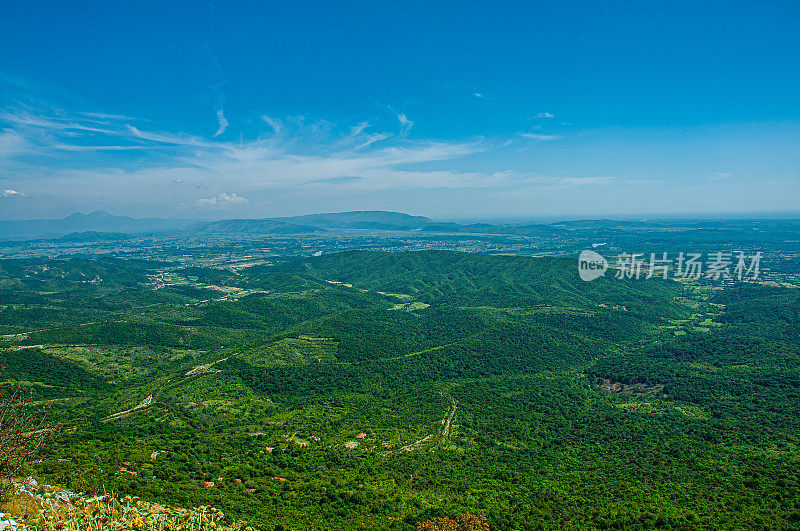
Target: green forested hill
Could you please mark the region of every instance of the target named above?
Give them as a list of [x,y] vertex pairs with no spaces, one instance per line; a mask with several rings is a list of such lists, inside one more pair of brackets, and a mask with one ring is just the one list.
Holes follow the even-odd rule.
[[[613,278],[603,278],[591,283],[584,283],[576,276],[574,261],[564,258],[532,258],[513,256],[488,256],[447,251],[388,253],[364,251],[349,251],[298,262],[285,266],[287,270],[336,281],[351,283],[356,287],[409,295],[423,302],[437,302],[448,305],[483,305],[501,307],[528,306],[537,304],[595,306],[600,302],[619,304],[632,303],[643,311],[648,311],[648,303],[659,301],[664,302],[675,293],[675,287],[656,282],[647,284],[615,282]],[[671,304],[663,304],[659,311],[672,311]]]
[[570,259],[474,255],[438,251],[391,253],[353,251],[279,265],[227,270],[119,260],[0,261],[0,323],[6,336],[0,346],[5,380],[23,383],[50,401],[66,428],[34,471],[44,479],[86,491],[109,489],[181,505],[212,504],[266,529],[413,529],[414,523],[431,517],[486,510],[492,529],[792,528],[800,525],[800,420],[800,343],[797,338],[797,299],[789,289],[752,286],[703,291],[674,282],[606,280],[581,283]]

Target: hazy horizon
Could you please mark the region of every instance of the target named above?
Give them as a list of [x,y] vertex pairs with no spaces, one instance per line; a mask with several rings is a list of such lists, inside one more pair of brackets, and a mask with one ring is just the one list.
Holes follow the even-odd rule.
[[100,213],[111,216],[128,217],[135,219],[156,219],[198,221],[217,221],[235,219],[280,219],[322,214],[345,214],[357,212],[386,212],[425,217],[433,221],[467,224],[472,223],[507,224],[530,223],[542,223],[547,224],[565,221],[590,220],[609,220],[626,222],[635,221],[680,221],[749,220],[791,220],[800,219],[800,211],[758,212],[706,212],[662,213],[617,215],[598,213],[582,215],[517,215],[495,216],[460,216],[452,217],[421,213],[376,210],[368,211],[361,210],[336,212],[300,212],[283,216],[242,217],[218,215],[214,216],[151,216],[145,217],[129,216],[100,209],[93,211],[76,211],[62,217],[52,218],[21,217],[17,218],[4,218],[0,221],[50,221],[63,219],[76,215],[89,216]]

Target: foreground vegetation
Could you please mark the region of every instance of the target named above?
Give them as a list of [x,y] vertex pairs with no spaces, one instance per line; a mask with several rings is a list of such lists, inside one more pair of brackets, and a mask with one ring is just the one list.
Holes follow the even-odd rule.
[[223,512],[211,507],[201,506],[190,510],[170,507],[146,502],[130,496],[121,497],[113,493],[86,498],[69,491],[65,491],[49,486],[41,487],[30,481],[16,484],[20,489],[3,505],[8,514],[19,515],[10,525],[21,528],[45,531],[109,531],[121,529],[136,529],[144,531],[190,531],[214,529],[220,531],[246,531],[253,529],[240,523],[226,523]]

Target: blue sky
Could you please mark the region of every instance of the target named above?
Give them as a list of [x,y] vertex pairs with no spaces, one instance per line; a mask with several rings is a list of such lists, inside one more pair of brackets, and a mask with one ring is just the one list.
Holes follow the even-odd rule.
[[160,217],[254,217],[362,209],[397,210],[434,217],[563,216],[646,216],[691,213],[797,212],[800,198],[800,6],[795,2],[611,2],[359,2],[209,2],[5,3],[0,24],[0,218],[59,217],[77,210]]

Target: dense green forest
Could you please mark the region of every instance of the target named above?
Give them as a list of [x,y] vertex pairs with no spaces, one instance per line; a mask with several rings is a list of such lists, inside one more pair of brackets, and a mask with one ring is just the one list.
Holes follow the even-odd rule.
[[428,518],[486,511],[491,529],[624,529],[669,528],[787,529],[800,527],[800,294],[788,288],[748,284],[713,287],[662,280],[615,280],[612,275],[587,284],[578,279],[573,259],[478,255],[443,251],[394,253],[355,251],[240,269],[184,267],[168,262],[114,259],[0,260],[0,348],[5,380],[31,387],[38,402],[49,401],[64,429],[32,471],[43,480],[90,493],[107,489],[179,505],[211,504],[264,529],[408,529]]

